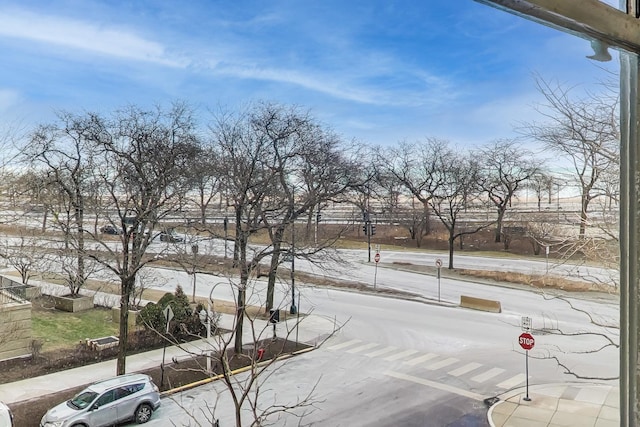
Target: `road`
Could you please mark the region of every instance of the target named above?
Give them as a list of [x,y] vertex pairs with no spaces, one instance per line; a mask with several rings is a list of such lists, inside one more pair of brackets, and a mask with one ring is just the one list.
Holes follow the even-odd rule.
[[[571,309],[563,299],[548,299],[537,293],[526,290],[491,286],[465,281],[441,279],[442,304],[437,303],[436,279],[430,276],[381,267],[377,270],[380,286],[396,287],[418,293],[424,298],[412,301],[303,285],[298,286],[302,310],[332,319],[343,328],[319,349],[278,366],[261,395],[262,401],[292,404],[316,387],[312,395],[318,400],[317,409],[308,408],[303,424],[342,426],[435,425],[482,425],[486,411],[482,400],[524,384],[524,353],[517,344],[522,316],[532,316],[536,346],[530,353],[530,384],[575,381],[548,356],[555,355],[580,374],[603,377],[617,376],[618,356],[616,347],[598,353],[578,354],[573,353],[600,347],[602,340],[598,335],[564,336],[547,333],[557,327],[567,333],[587,331],[612,335],[617,331],[592,325],[586,315]],[[172,400],[166,400],[152,425],[160,425],[168,419],[181,420],[177,425],[190,425],[184,411],[203,418],[215,395],[219,398],[216,413],[223,426],[234,425],[230,402],[220,382],[185,392],[175,397],[184,408]],[[592,313],[600,320],[617,324],[617,301],[610,299],[582,300],[571,298],[570,302]],[[233,287],[224,279],[198,274],[196,291],[200,295],[223,299],[233,299]],[[504,312],[497,314],[461,309],[455,305],[462,293],[500,299]],[[191,280],[185,273],[156,269],[163,283],[157,287],[171,292],[179,282],[188,295],[191,291]],[[374,266],[356,260],[347,268],[350,278],[372,276]],[[290,290],[286,284],[279,284],[276,298],[284,308],[290,305]],[[260,303],[264,293],[264,282],[259,282],[250,297],[254,303]],[[298,425],[298,417],[289,415],[277,421],[276,425]],[[342,269],[332,274],[342,277]]]
[[[588,351],[602,346],[604,335],[615,337],[616,329],[593,325],[587,315],[570,308],[571,304],[590,313],[598,323],[618,325],[618,302],[613,298],[552,298],[527,289],[493,286],[466,280],[442,278],[401,270],[396,262],[432,265],[439,254],[383,252],[381,265],[366,263],[366,251],[340,251],[345,263],[325,261],[322,266],[296,261],[296,269],[371,284],[376,274],[376,286],[404,290],[419,295],[414,301],[356,292],[347,292],[298,283],[295,290],[300,310],[335,320],[336,325],[343,325],[339,332],[317,350],[278,365],[259,395],[262,402],[294,405],[300,398],[313,390],[314,407],[297,409],[275,423],[279,425],[298,425],[299,417],[305,411],[304,424],[346,426],[430,425],[439,426],[483,425],[485,412],[483,400],[524,384],[524,353],[517,345],[522,315],[531,317],[537,342],[530,354],[530,383],[535,384],[575,381],[549,357],[557,356],[571,369],[582,375],[610,377],[618,374],[618,355],[615,347],[594,353]],[[211,405],[219,399],[215,411],[223,426],[234,425],[231,401],[220,382],[178,394],[175,401],[166,399],[153,421],[156,425],[196,425],[204,422]],[[547,265],[543,262],[456,256],[456,265],[461,268],[508,269],[515,271],[539,271]],[[189,296],[192,291],[192,278],[180,271],[150,268],[156,279],[147,274],[146,286],[172,292],[179,283]],[[196,294],[226,300],[235,300],[233,279],[197,274]],[[499,300],[504,311],[498,314],[468,310],[457,307],[461,294]],[[291,290],[288,283],[278,283],[276,299],[282,309],[290,306]],[[263,305],[265,281],[256,281],[249,295],[249,304]],[[223,253],[224,249],[214,243],[203,247],[205,253]],[[605,278],[611,273],[591,268],[588,275]],[[170,250],[167,244],[156,242],[150,250]],[[559,330],[567,334],[587,332],[591,335],[568,336],[551,333]]]

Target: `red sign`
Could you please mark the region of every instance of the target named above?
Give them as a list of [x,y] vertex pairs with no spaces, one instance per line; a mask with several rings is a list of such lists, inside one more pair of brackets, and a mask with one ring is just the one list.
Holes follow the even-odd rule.
[[521,347],[525,350],[530,350],[534,347],[535,343],[535,341],[534,337],[530,334],[526,332],[522,333],[519,337],[519,343]]
[[378,253],[376,253],[374,257],[374,261],[377,263],[379,262],[380,258],[380,254]]

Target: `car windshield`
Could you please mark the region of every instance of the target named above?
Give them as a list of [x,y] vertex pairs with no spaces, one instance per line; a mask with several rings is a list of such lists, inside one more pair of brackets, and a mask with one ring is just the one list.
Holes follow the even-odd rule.
[[69,400],[67,405],[75,409],[82,409],[86,407],[94,401],[97,396],[97,393],[92,391],[87,390],[80,393],[70,400]]

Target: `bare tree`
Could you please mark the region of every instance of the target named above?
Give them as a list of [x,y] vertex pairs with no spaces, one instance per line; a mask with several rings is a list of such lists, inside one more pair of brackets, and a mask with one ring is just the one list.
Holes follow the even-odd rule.
[[536,197],[538,211],[542,211],[542,204],[543,200],[547,199],[547,204],[552,204],[552,197],[556,181],[553,175],[542,169],[541,169],[534,173],[525,185],[525,186],[533,191]]
[[185,172],[197,151],[194,134],[195,124],[191,110],[185,104],[176,103],[169,109],[158,108],[148,111],[132,106],[117,112],[110,120],[96,119],[91,138],[98,153],[94,174],[103,198],[109,201],[109,211],[100,212],[107,222],[123,232],[117,236],[118,244],[87,231],[101,247],[101,252],[92,251],[87,254],[114,274],[120,281],[120,335],[117,365],[117,374],[123,374],[126,370],[128,323],[128,311],[135,291],[137,274],[147,264],[156,261],[158,257],[145,256],[148,247],[156,236],[159,223],[179,207],[180,198],[188,189]]
[[547,103],[537,109],[548,121],[543,123],[531,122],[519,130],[526,136],[543,144],[558,155],[568,161],[580,188],[581,198],[579,236],[584,239],[588,222],[589,205],[593,199],[606,194],[602,186],[603,173],[612,169],[617,170],[619,163],[619,132],[617,106],[619,101],[609,96],[588,93],[582,97],[572,97],[571,89],[556,83],[546,81],[537,77],[536,86],[545,99]]
[[[272,393],[273,389],[269,385],[270,379],[286,366],[288,358],[295,352],[313,348],[307,344],[297,342],[296,331],[304,321],[304,317],[293,317],[276,324],[265,322],[261,315],[262,311],[259,307],[247,307],[244,320],[251,335],[251,342],[245,345],[240,353],[235,351],[234,337],[230,334],[213,334],[203,347],[198,347],[195,352],[174,339],[170,343],[181,347],[197,361],[203,363],[198,367],[209,376],[219,380],[219,387],[215,387],[214,394],[206,408],[199,409],[205,417],[207,425],[217,425],[218,400],[222,394],[228,394],[233,404],[236,427],[248,425],[257,427],[277,423],[285,416],[296,418],[301,422],[308,411],[315,409],[320,402],[314,395],[321,376],[294,400],[285,400],[281,397]],[[188,407],[183,407],[186,415],[199,425],[198,417]],[[229,285],[233,291],[237,291],[235,279],[227,278],[227,282],[218,282],[222,285]],[[319,347],[338,330],[314,344],[315,349]],[[200,355],[204,353],[207,359],[203,361]],[[248,295],[249,300],[257,295]],[[210,300],[209,305],[213,305],[214,301]],[[255,288],[250,285],[249,289]]]
[[44,253],[38,249],[41,243],[33,236],[26,235],[22,235],[17,238],[19,243],[15,244],[15,238],[10,241],[6,241],[4,247],[0,247],[0,257],[19,272],[23,284],[28,284],[29,279],[37,272],[41,270],[46,265]]
[[495,234],[495,242],[501,242],[503,220],[506,212],[521,186],[533,177],[539,169],[539,162],[535,160],[532,153],[513,140],[498,140],[486,146],[479,151],[479,156],[484,164],[480,185],[497,211],[497,216]]
[[73,262],[73,268],[68,269],[67,285],[72,296],[78,295],[88,276],[85,266],[85,200],[93,185],[91,174],[94,166],[94,155],[91,139],[91,131],[95,127],[96,115],[79,116],[66,112],[58,114],[60,124],[42,125],[37,128],[24,150],[24,154],[32,162],[38,163],[44,166],[48,182],[44,184],[57,192],[59,205],[63,212],[54,212],[55,225],[63,232],[65,246],[61,255],[69,268]]
[[242,340],[247,288],[250,275],[257,267],[260,261],[265,255],[265,250],[258,250],[252,254],[249,253],[249,237],[265,227],[263,223],[264,212],[262,206],[274,181],[274,176],[279,172],[272,168],[271,160],[274,156],[271,142],[266,138],[261,138],[252,131],[250,113],[237,114],[222,112],[214,117],[214,122],[210,127],[221,161],[229,167],[224,185],[230,205],[234,212],[235,237],[233,261],[235,266],[239,271],[239,281],[237,288],[235,339],[234,350],[240,354],[242,350]]
[[446,153],[448,149],[448,142],[434,138],[430,138],[423,142],[414,144],[404,142],[399,144],[399,147],[379,152],[378,160],[382,173],[395,179],[410,193],[411,197],[418,201],[423,212],[419,219],[412,221],[411,233],[416,239],[416,245],[420,247],[422,237],[430,232],[430,225],[429,220],[430,214],[429,209],[432,204],[431,199],[442,184],[438,163]]
[[[566,297],[555,295],[543,294],[543,297],[548,300],[554,299],[562,301],[567,304],[568,308],[576,312],[586,318],[593,328],[591,331],[564,329],[567,328],[557,324],[554,319],[546,316],[543,320],[544,326],[538,329],[543,333],[568,337],[586,337],[595,344],[583,350],[572,352],[578,354],[594,354],[603,352],[609,349],[615,349],[616,355],[620,346],[619,341],[620,327],[618,322],[614,322],[609,319],[603,318],[585,308],[581,307]],[[581,371],[579,367],[570,366],[565,360],[566,350],[560,347],[551,347],[546,349],[546,354],[537,358],[554,360],[564,371],[564,373],[578,379],[589,380],[614,380],[619,378],[619,376],[613,376],[609,377],[597,376],[587,372]]]
[[[310,241],[310,229],[313,222],[318,220],[313,216],[323,204],[342,198],[351,189],[358,185],[358,165],[352,158],[348,158],[337,135],[316,123],[312,118],[305,116],[301,117],[297,111],[284,112],[276,109],[276,114],[267,114],[268,120],[260,123],[264,130],[271,129],[269,137],[273,145],[274,158],[272,167],[278,171],[267,203],[263,204],[264,215],[263,219],[268,231],[272,245],[271,262],[269,272],[265,313],[274,307],[274,293],[278,269],[282,259],[281,255],[285,252],[292,257],[303,258],[313,262],[313,256],[317,256],[334,243],[340,235],[341,230],[325,235],[319,240],[316,235],[312,243],[301,247],[293,229],[296,220],[306,215],[307,223],[306,242]],[[285,232],[290,226],[292,230],[291,240],[285,243]],[[273,132],[273,128],[279,127],[271,120],[285,121],[277,132]],[[293,123],[295,131],[285,138],[286,130]],[[292,244],[297,247],[292,251]],[[294,300],[291,307],[295,307]]]
[[208,208],[217,195],[221,192],[221,184],[225,176],[226,168],[220,164],[217,154],[214,147],[209,146],[200,148],[198,153],[195,158],[193,164],[189,166],[188,171],[190,178],[191,176],[193,191],[195,196],[192,201],[196,206],[199,212],[200,224],[205,225],[207,220],[206,216]]
[[437,151],[433,153],[432,162],[433,167],[432,172],[434,182],[439,182],[430,192],[429,203],[434,214],[441,222],[448,231],[449,261],[448,268],[453,269],[453,258],[455,241],[465,235],[475,233],[493,224],[493,221],[469,225],[463,231],[459,230],[459,217],[475,199],[479,198],[482,190],[477,183],[481,181],[480,174],[480,169],[475,157],[470,154],[461,154],[441,144]]

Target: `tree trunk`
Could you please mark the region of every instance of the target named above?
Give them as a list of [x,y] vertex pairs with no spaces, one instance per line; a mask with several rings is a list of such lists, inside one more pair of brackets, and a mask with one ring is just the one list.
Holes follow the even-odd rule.
[[265,307],[265,313],[269,313],[274,305],[274,293],[277,273],[280,260],[280,253],[283,235],[284,235],[284,227],[278,227],[274,233],[273,246],[273,254],[271,257],[271,262],[268,277],[267,293]]
[[243,333],[243,323],[245,311],[246,289],[246,283],[241,279],[240,287],[238,291],[236,314],[235,338],[234,345],[234,350],[236,354],[241,354],[242,352],[243,341],[242,337]]
[[126,373],[126,358],[128,346],[128,317],[130,296],[135,284],[135,276],[131,276],[121,279],[121,291],[120,312],[119,341],[117,363],[116,375],[122,375]]
[[581,207],[580,220],[579,235],[579,239],[584,239],[586,234],[586,227],[588,215],[587,216],[589,200],[584,194],[581,199]]
[[241,233],[239,236],[240,246],[240,281],[237,300],[235,333],[234,350],[236,354],[241,354],[242,350],[243,336],[243,324],[245,312],[246,290],[248,284],[249,270],[246,260],[247,238],[245,233]]
[[75,217],[77,233],[77,267],[75,284],[72,290],[72,295],[78,295],[81,288],[84,284],[85,275],[84,254],[84,233],[83,224],[84,220],[83,203],[83,198],[78,188],[76,191],[76,210]]
[[454,230],[452,227],[449,231],[449,237],[448,241],[449,249],[449,258],[448,269],[452,270],[454,267],[453,263],[454,247],[455,241]]
[[47,224],[48,216],[48,209],[49,208],[45,207],[43,216],[42,225],[42,229],[41,227],[42,233],[45,233]]
[[503,220],[506,209],[506,205],[505,207],[499,207],[498,209],[498,213],[496,225],[495,239],[495,243],[499,243],[501,242],[502,232]]
[[423,203],[424,209],[424,225],[425,223],[424,229],[424,233],[427,235],[431,234],[430,210],[430,209],[429,205],[427,200],[426,199]]

